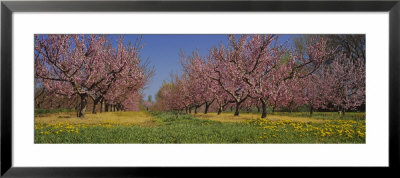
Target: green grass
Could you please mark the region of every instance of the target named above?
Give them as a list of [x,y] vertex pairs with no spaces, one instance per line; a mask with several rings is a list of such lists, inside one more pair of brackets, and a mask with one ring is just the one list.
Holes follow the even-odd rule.
[[[79,128],[77,133],[73,131],[69,132],[61,132],[55,135],[55,130],[60,130],[60,128],[55,128],[54,126],[41,128],[35,130],[35,143],[254,143],[259,142],[256,136],[261,136],[262,132],[262,128],[253,128],[250,126],[244,124],[230,123],[224,124],[219,122],[197,119],[188,115],[182,115],[176,116],[170,113],[154,113],[155,118],[159,124],[157,127],[129,126],[114,126],[110,127],[96,126],[88,126],[85,128]],[[41,133],[50,132],[50,134],[41,134]]]
[[[268,110],[267,115],[280,116],[301,117],[305,117],[317,119],[330,120],[365,120],[366,115],[365,112],[347,112],[343,115],[338,114],[338,112],[314,112],[311,116],[309,112],[283,112],[277,111],[273,112],[269,111]],[[240,112],[239,116],[245,114],[252,114],[261,116],[261,112],[255,112],[257,111],[249,112],[242,112],[244,111]],[[233,117],[234,112],[228,112],[230,111],[226,112],[223,113],[227,114],[231,114]]]
[[[292,143],[365,143],[365,120],[328,119],[326,122],[300,122],[289,120],[280,120],[256,119],[246,120],[239,122],[223,122],[206,119],[199,119],[191,115],[181,115],[163,112],[153,112],[152,116],[143,121],[133,124],[119,124],[110,122],[90,125],[90,124],[83,125],[77,121],[72,124],[63,118],[62,122],[50,124],[46,124],[45,119],[41,118],[40,122],[35,122],[35,143],[185,143]],[[127,116],[123,122],[127,122],[128,116],[135,115],[135,113],[104,113],[96,115],[101,119],[103,115],[108,117],[123,116]],[[51,118],[52,123],[58,120],[56,118]],[[149,122],[154,124],[140,124]]]
[[272,115],[288,116],[295,117],[310,117],[318,119],[331,120],[365,120],[365,116],[366,116],[365,112],[347,112],[343,115],[340,115],[336,112],[314,112],[311,116],[309,112],[291,112],[293,113],[287,112],[274,112],[276,113],[272,113]]

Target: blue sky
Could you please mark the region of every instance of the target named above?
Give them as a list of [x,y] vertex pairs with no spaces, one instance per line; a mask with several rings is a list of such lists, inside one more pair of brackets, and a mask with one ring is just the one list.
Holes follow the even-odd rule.
[[[180,56],[180,50],[184,50],[185,54],[191,55],[192,52],[198,48],[200,55],[205,56],[207,55],[210,48],[220,43],[227,44],[228,40],[227,35],[197,35],[167,35],[160,34],[156,35],[142,35],[142,43],[144,46],[140,53],[142,60],[149,59],[150,65],[155,67],[155,73],[144,92],[144,99],[147,99],[148,95],[152,95],[153,99],[164,81],[169,81],[171,72],[176,74],[181,72],[181,66],[179,62]],[[133,43],[141,35],[124,35],[126,44],[130,41]],[[292,35],[280,35],[280,41],[285,41]],[[119,35],[110,35],[109,38],[117,40]]]

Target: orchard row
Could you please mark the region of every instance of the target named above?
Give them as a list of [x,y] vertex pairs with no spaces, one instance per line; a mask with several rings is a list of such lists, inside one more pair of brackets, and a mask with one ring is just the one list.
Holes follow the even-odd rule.
[[[238,39],[238,35],[228,35],[229,41],[228,45],[221,44],[210,49],[208,54],[202,57],[197,50],[190,55],[181,54],[181,63],[184,70],[183,74],[175,76],[169,83],[164,83],[157,95],[157,102],[153,107],[159,110],[171,110],[189,112],[193,109],[203,108],[206,114],[211,106],[220,113],[228,106],[235,107],[235,116],[239,115],[240,108],[247,107],[256,107],[262,109],[262,119],[267,116],[267,107],[271,107],[275,110],[284,108],[293,110],[301,106],[307,106],[311,114],[314,110],[323,109],[335,110],[343,113],[349,110],[355,110],[365,103],[365,57],[358,53],[364,46],[347,46],[342,43],[333,43],[336,37],[322,36],[309,36],[300,43],[290,44],[279,41],[278,35],[241,35]],[[349,39],[346,45],[351,44]]]
[[105,109],[120,110],[134,110],[138,108],[138,104],[141,99],[141,91],[152,75],[154,70],[148,67],[148,63],[140,59],[139,54],[141,48],[139,39],[135,44],[124,44],[124,40],[121,36],[117,43],[113,45],[106,35],[35,35],[35,50],[34,54],[35,66],[35,86],[45,91],[47,95],[62,96],[69,98],[79,98],[76,109],[78,117],[84,117],[89,98],[93,103],[93,112],[96,112],[96,107],[100,102],[100,107],[106,106]]

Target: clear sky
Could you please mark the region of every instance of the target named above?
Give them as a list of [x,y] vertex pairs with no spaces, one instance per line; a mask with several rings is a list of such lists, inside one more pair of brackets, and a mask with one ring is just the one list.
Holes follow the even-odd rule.
[[[227,44],[228,40],[227,35],[198,35],[200,34],[192,35],[167,35],[163,34],[151,35],[130,35],[124,34],[126,44],[130,41],[134,43],[138,37],[142,36],[142,43],[144,46],[140,53],[140,57],[144,60],[149,59],[149,64],[155,68],[155,74],[144,91],[144,99],[147,99],[148,95],[152,95],[153,101],[156,94],[164,81],[169,81],[171,71],[175,74],[180,73],[182,69],[179,62],[180,56],[180,51],[183,50],[185,54],[190,55],[198,48],[200,55],[205,56],[208,54],[208,50],[220,43]],[[292,35],[280,35],[280,41],[285,41]],[[117,40],[119,35],[110,35],[109,38]]]

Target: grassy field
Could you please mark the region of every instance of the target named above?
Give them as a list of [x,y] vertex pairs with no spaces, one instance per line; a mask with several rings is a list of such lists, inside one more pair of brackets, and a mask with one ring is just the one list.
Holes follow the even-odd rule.
[[342,118],[336,113],[314,113],[313,117],[309,117],[306,113],[279,113],[268,115],[266,119],[261,119],[259,113],[242,113],[237,117],[233,117],[233,113],[222,113],[220,116],[215,113],[201,114],[183,115],[161,112],[156,112],[150,113],[142,111],[138,112],[113,112],[93,114],[88,114],[83,118],[76,118],[74,113],[66,112],[54,113],[50,112],[42,114],[35,115],[35,143],[365,143],[366,132],[365,123],[365,113],[347,113]]

